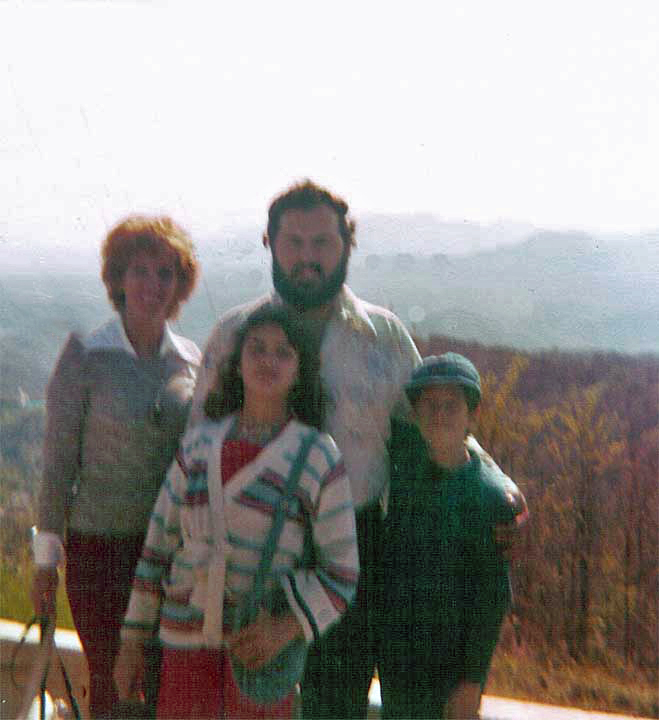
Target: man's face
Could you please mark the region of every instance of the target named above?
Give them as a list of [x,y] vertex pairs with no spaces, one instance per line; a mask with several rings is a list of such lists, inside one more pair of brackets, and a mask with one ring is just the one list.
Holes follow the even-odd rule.
[[301,310],[306,310],[327,304],[339,291],[345,280],[350,251],[340,234],[338,216],[333,209],[324,204],[308,210],[290,209],[282,214],[277,235],[271,241],[273,256],[273,280],[275,287],[285,301]]

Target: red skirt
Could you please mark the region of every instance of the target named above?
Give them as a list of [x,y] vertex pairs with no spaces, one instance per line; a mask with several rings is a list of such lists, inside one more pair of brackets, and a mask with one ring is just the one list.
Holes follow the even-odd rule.
[[216,720],[221,719],[234,720],[261,720],[274,719],[289,720],[294,715],[295,690],[278,703],[264,705],[256,704],[240,692],[233,679],[230,663],[225,651],[204,649],[194,650],[182,650],[164,647],[163,651],[157,711],[157,718],[161,720]]

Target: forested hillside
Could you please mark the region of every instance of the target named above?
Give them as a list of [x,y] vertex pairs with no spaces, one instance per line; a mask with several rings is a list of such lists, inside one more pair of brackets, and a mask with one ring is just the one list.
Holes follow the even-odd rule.
[[[523,489],[531,509],[531,520],[514,576],[519,642],[505,639],[493,669],[497,691],[568,704],[633,711],[646,716],[659,714],[656,691],[659,660],[657,608],[657,567],[659,527],[659,357],[650,355],[633,356],[611,353],[524,352],[459,341],[442,335],[416,339],[423,355],[455,350],[471,357],[484,377],[484,396],[478,432],[480,442]],[[28,557],[28,531],[35,518],[35,495],[40,472],[44,409],[6,402],[1,406],[0,528],[2,585],[15,589],[25,582]],[[563,677],[569,667],[572,680],[558,682],[556,691],[546,687],[553,676]],[[607,683],[585,681],[594,670],[605,675]],[[5,595],[2,599],[2,614],[13,607]],[[27,616],[30,608],[13,612]]]

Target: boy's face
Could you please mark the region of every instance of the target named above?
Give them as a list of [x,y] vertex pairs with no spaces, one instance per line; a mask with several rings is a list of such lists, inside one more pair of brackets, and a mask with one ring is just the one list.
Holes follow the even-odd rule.
[[431,447],[436,461],[445,464],[454,464],[465,458],[464,441],[473,415],[468,408],[463,387],[456,385],[435,385],[423,389],[414,406],[413,417],[422,434]]

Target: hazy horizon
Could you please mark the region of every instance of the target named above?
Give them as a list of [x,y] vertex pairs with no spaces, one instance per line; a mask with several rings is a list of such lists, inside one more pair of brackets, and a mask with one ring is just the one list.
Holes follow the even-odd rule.
[[649,0],[630,0],[623,9],[589,0],[576,4],[563,0],[541,7],[516,0],[465,0],[458,5],[413,2],[405,7],[337,0],[330,11],[296,0],[283,0],[275,6],[256,2],[230,5],[147,2],[88,3],[60,0],[8,2],[0,3],[0,95],[5,111],[0,118],[0,184],[6,209],[0,218],[0,243],[14,253],[27,243],[73,252],[99,243],[110,226],[130,212],[168,212],[198,238],[244,224],[263,225],[269,200],[292,181],[309,176],[346,197],[357,217],[371,213],[430,214],[450,223],[526,224],[543,229],[629,236],[659,230],[658,166],[659,127],[659,5]]
[[[540,234],[549,234],[561,238],[591,238],[595,249],[602,244],[638,244],[645,241],[659,243],[659,228],[631,233],[613,232],[591,232],[577,228],[540,227],[527,223],[500,220],[494,223],[479,223],[466,220],[450,220],[429,212],[405,213],[366,212],[357,216],[357,245],[353,253],[353,263],[363,261],[365,256],[374,253],[386,255],[404,253],[421,255],[442,254],[460,256],[470,256],[518,244]],[[100,246],[105,236],[68,238],[41,237],[26,230],[22,238],[0,238],[0,264],[5,272],[31,272],[65,271],[97,273],[100,267]],[[195,227],[192,237],[201,261],[217,261],[218,255],[238,253],[249,265],[269,260],[269,253],[263,249],[261,242],[266,216],[265,210],[262,221],[254,220],[256,212],[248,217],[235,215],[217,229]],[[432,245],[433,231],[437,234],[436,246]],[[648,255],[653,251],[648,244]]]

